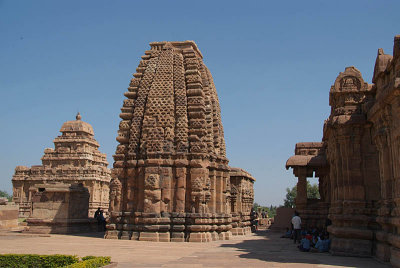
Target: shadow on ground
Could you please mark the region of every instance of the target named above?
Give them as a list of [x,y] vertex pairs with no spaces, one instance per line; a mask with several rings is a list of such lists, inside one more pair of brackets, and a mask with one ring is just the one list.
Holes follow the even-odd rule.
[[59,235],[76,236],[80,237],[84,237],[97,238],[104,239],[105,233],[106,232],[103,231],[99,232],[94,232],[82,233],[78,233],[62,234],[57,234]]
[[253,238],[236,243],[230,243],[222,244],[221,247],[234,248],[243,253],[238,256],[239,258],[256,259],[267,262],[274,262],[281,263],[325,265],[360,267],[391,267],[372,258],[362,258],[350,257],[334,256],[328,253],[322,253],[300,252],[291,239],[284,238],[280,238],[281,233],[276,233],[269,230],[262,230],[255,233]]

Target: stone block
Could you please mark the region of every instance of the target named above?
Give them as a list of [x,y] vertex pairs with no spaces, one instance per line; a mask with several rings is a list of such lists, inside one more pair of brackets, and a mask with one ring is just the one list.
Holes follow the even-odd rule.
[[139,241],[146,241],[159,242],[159,236],[158,232],[140,232],[139,239]]
[[138,232],[132,232],[131,236],[131,240],[139,240],[140,233]]
[[6,205],[0,205],[0,229],[9,229],[13,228],[18,227],[18,220],[19,210],[18,205],[8,204]]
[[206,234],[202,232],[191,232],[189,237],[188,242],[207,242]]
[[115,230],[108,230],[106,233],[104,238],[107,239],[119,239],[119,231]]
[[120,239],[123,240],[131,240],[132,232],[128,231],[122,231],[121,234]]
[[184,232],[173,232],[171,233],[171,237],[170,241],[173,242],[185,242],[185,236]]
[[159,242],[170,242],[170,233],[168,232],[159,232]]
[[375,256],[376,254],[377,258],[383,261],[388,262],[390,261],[391,252],[390,245],[386,243],[384,243],[378,242],[376,246],[376,251]]
[[351,239],[333,237],[332,239],[330,252],[334,255],[349,256],[367,257],[371,256],[373,243],[371,240]]
[[390,260],[390,264],[394,267],[400,267],[400,250],[397,248],[392,247],[390,251],[391,255]]

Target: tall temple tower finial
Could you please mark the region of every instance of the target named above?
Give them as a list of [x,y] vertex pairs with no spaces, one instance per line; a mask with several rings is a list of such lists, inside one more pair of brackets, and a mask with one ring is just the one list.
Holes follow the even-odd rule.
[[76,120],[81,120],[81,116],[79,112],[78,112],[76,116]]

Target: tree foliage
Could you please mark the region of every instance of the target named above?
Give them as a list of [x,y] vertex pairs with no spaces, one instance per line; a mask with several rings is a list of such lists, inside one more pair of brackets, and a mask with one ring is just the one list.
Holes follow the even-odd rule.
[[0,190],[0,197],[5,197],[9,200],[7,201],[12,201],[12,196],[10,195],[5,191]]
[[[286,188],[286,197],[284,200],[284,207],[294,208],[295,206],[295,199],[297,195],[297,186],[292,187],[294,188]],[[308,180],[307,182],[307,198],[314,199],[314,198],[319,199],[320,197],[319,191],[319,187],[317,183],[313,184],[311,184]]]
[[307,181],[307,198],[316,199],[320,199],[319,189],[319,185],[317,183],[313,184]]
[[270,218],[274,218],[276,215],[277,206],[272,206],[272,204],[268,210],[268,217]]
[[288,188],[286,188],[286,198],[284,200],[284,207],[293,208],[294,208],[295,204],[295,199],[297,195],[297,186],[294,186],[291,190],[288,186]]

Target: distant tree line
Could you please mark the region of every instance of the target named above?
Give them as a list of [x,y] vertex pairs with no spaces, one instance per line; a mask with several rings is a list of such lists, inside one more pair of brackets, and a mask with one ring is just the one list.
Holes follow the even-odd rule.
[[275,217],[276,213],[276,210],[278,206],[269,205],[271,206],[267,207],[269,206],[262,206],[255,202],[253,205],[253,209],[256,211],[257,211],[259,207],[260,208],[262,212],[264,210],[268,215],[269,218],[271,218]]

